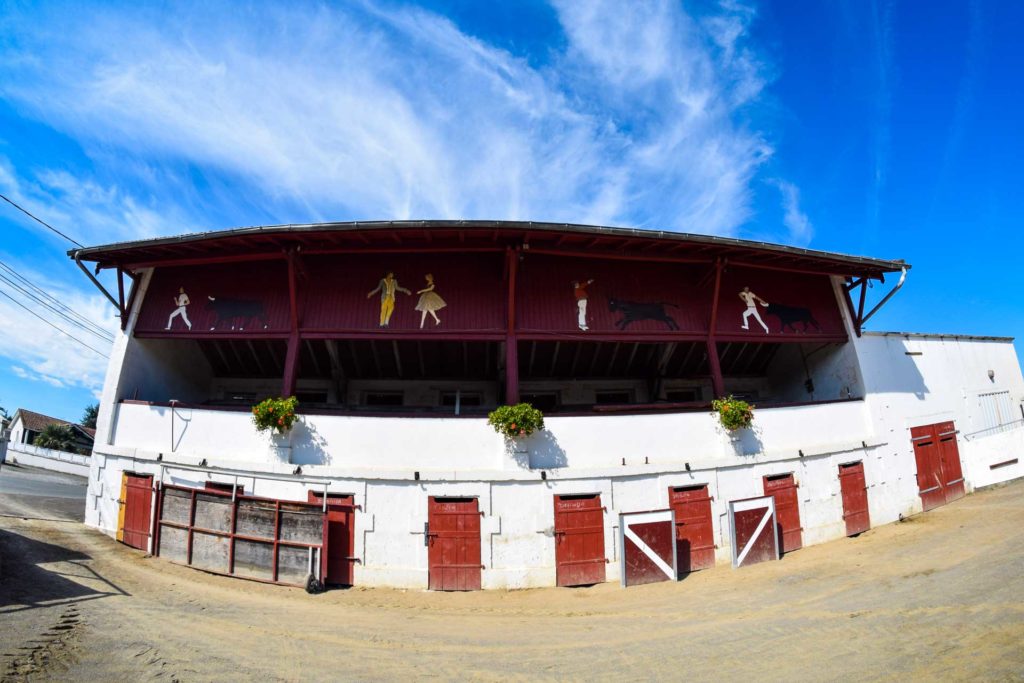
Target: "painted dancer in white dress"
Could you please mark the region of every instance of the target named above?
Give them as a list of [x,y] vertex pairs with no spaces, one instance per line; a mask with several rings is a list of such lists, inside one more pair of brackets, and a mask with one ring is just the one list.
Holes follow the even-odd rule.
[[742,292],[739,293],[739,297],[746,303],[747,307],[742,316],[743,320],[742,329],[749,329],[748,320],[751,316],[759,323],[766,333],[769,333],[769,329],[760,316],[755,303],[759,303],[766,308],[769,304],[750,290],[749,287],[744,287]]
[[190,303],[189,298],[183,288],[179,288],[179,294],[173,298],[174,302],[177,307],[170,315],[165,329],[170,330],[174,318],[180,315],[185,323],[188,329],[191,330],[192,325],[187,315],[186,308]]
[[425,277],[427,284],[426,288],[417,291],[420,297],[414,309],[422,312],[420,328],[422,329],[424,325],[425,319],[428,313],[432,316],[435,321],[435,325],[439,325],[441,321],[435,312],[443,308],[447,305],[440,295],[436,293],[435,288],[434,278],[432,274],[426,274]]

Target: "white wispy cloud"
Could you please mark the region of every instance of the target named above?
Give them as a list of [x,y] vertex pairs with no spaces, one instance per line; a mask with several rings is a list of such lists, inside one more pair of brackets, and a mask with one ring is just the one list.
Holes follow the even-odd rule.
[[[89,177],[78,177],[65,170],[44,168],[19,174],[9,159],[0,155],[0,192],[30,213],[61,229],[79,242],[98,243],[152,237],[191,230],[194,225],[176,205],[159,204],[131,188],[102,184]],[[72,246],[40,224],[19,213],[4,214],[63,248]]]
[[[751,6],[728,0],[696,13],[668,0],[631,3],[554,1],[564,38],[542,59],[528,59],[469,35],[445,17],[414,6],[387,4],[249,6],[225,3],[172,11],[146,7],[102,9],[61,5],[6,10],[0,30],[0,96],[22,115],[46,125],[80,145],[93,165],[93,174],[43,160],[26,169],[0,158],[0,188],[28,209],[69,230],[82,242],[99,243],[236,225],[242,208],[270,223],[304,219],[483,218],[579,222],[734,235],[751,216],[751,182],[775,150],[749,114],[771,75],[750,42]],[[47,338],[48,344],[10,344],[0,350],[24,375],[96,389],[102,373],[94,353],[67,345],[15,307],[0,302],[0,313],[16,323],[18,341]],[[795,240],[810,240],[810,222],[799,210],[797,187],[785,185],[786,226]],[[83,288],[66,294],[98,319],[110,319],[110,308]]]
[[[10,371],[20,378],[41,381],[56,387],[78,387],[86,389],[98,397],[101,390],[111,344],[27,298],[7,283],[0,283],[0,320],[4,321],[3,343],[0,347],[0,354],[11,362]],[[0,255],[3,261],[34,283],[49,292],[71,310],[95,324],[110,335],[119,332],[118,322],[113,315],[113,308],[99,295],[90,295],[32,270],[22,263],[6,255]],[[7,297],[12,297],[33,311],[35,316]],[[54,327],[64,330],[79,340],[74,340]]]
[[78,22],[74,11],[56,18],[46,28],[19,26],[29,36],[6,51],[7,72],[0,93],[51,125],[93,146],[115,146],[131,158],[162,158],[209,168],[237,179],[239,192],[271,206],[277,199],[296,202],[323,217],[394,218],[425,217],[543,219],[653,226],[664,229],[731,234],[750,216],[750,179],[773,151],[762,135],[737,123],[736,113],[758,96],[765,82],[760,64],[746,44],[751,10],[728,1],[704,17],[691,17],[675,2],[643,3],[555,3],[568,45],[542,67],[466,34],[444,17],[414,7],[266,8],[248,15],[227,4],[185,18],[144,12],[91,13],[90,22]]
[[814,233],[813,226],[807,214],[800,209],[800,190],[794,183],[779,179],[771,179],[766,182],[778,189],[781,195],[781,202],[784,213],[783,222],[788,231],[788,243],[800,246],[805,246],[810,243]]

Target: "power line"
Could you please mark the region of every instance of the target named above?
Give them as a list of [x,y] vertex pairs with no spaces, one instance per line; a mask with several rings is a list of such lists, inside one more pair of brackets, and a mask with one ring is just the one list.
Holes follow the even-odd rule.
[[113,337],[109,332],[67,306],[5,264],[0,260],[0,268],[9,273],[33,290],[42,295],[46,300],[41,299],[32,292],[27,290],[0,272],[0,279],[58,315],[64,318],[73,324],[101,337],[106,341],[113,342]]
[[2,273],[0,273],[0,281],[4,282],[13,287],[29,298],[48,309],[76,327],[94,335],[107,342],[113,343],[113,337],[104,332],[98,331],[73,318],[8,278]]
[[23,213],[50,230],[80,248],[84,248],[84,245],[69,237],[65,234],[37,217],[2,194],[0,194],[0,198],[7,202]]
[[0,261],[0,269],[7,272],[28,287],[41,295],[54,305],[42,302],[30,292],[23,290],[18,284],[9,281],[1,272],[0,277],[26,294],[63,317],[67,317],[59,310],[55,310],[55,306],[76,320],[71,321],[75,324],[87,327],[93,333],[103,337],[105,341],[113,342],[113,338],[108,331],[82,315],[62,302],[2,261]]
[[4,291],[0,290],[0,294],[11,300],[11,301],[48,325],[59,332],[67,336],[83,346],[93,351],[102,357],[107,358],[110,357],[59,327],[44,318],[14,298]]

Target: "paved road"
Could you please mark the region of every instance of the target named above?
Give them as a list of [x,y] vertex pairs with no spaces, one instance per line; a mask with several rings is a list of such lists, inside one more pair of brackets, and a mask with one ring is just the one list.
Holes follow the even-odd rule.
[[11,515],[27,517],[82,521],[84,517],[87,479],[73,475],[53,472],[30,467],[8,464],[0,466],[0,515]]
[[737,570],[724,566],[693,574],[684,581],[622,589],[611,583],[588,588],[454,594],[357,588],[311,596],[299,590],[209,575],[147,556],[76,524],[0,518],[0,640],[0,676],[7,680],[283,680],[290,681],[438,679],[517,680],[741,680],[745,681],[896,680],[1024,680],[1024,481],[986,491],[901,523],[870,530],[859,537],[806,548],[772,562]]

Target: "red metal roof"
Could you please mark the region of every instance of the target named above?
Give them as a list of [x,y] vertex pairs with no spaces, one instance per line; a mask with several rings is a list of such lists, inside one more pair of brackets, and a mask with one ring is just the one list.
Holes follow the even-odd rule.
[[567,224],[503,221],[464,221],[438,220],[328,223],[301,225],[257,226],[98,246],[70,251],[69,255],[79,260],[96,263],[99,268],[117,267],[131,270],[144,267],[282,258],[285,251],[294,248],[304,254],[427,252],[483,252],[519,248],[533,252],[648,261],[710,262],[723,257],[734,265],[755,264],[759,267],[881,279],[886,274],[910,267],[901,260],[883,260],[731,238],[673,232]]

